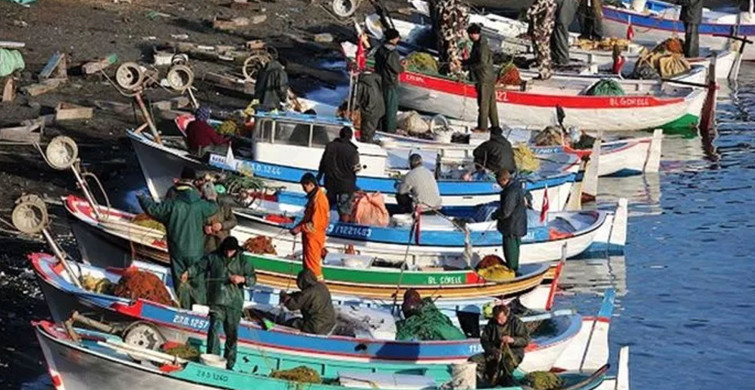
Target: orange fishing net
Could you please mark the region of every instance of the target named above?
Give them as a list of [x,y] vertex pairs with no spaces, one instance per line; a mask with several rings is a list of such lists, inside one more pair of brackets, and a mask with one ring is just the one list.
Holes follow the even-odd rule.
[[128,268],[125,272],[114,289],[114,295],[124,298],[133,299],[143,299],[170,306],[175,306],[164,283],[154,274],[134,268]]

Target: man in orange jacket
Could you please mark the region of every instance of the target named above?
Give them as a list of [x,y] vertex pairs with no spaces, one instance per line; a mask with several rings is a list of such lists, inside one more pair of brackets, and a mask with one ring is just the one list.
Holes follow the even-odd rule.
[[306,192],[308,200],[303,218],[300,223],[290,230],[291,235],[296,235],[302,232],[303,254],[303,265],[305,269],[309,269],[317,276],[318,280],[323,280],[322,267],[322,253],[325,243],[326,233],[329,223],[329,204],[326,196],[322,189],[318,186],[316,178],[312,173],[307,173],[302,176],[300,182],[303,190]]

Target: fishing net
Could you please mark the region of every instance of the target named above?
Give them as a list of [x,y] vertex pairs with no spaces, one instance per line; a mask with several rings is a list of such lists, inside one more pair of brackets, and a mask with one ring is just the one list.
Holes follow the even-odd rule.
[[529,146],[523,143],[513,146],[514,157],[517,168],[521,171],[525,171],[532,172],[537,171],[540,167],[540,161]]
[[135,215],[132,220],[133,223],[146,228],[157,230],[163,233],[166,233],[166,229],[164,225],[158,221],[154,219],[145,213]]
[[670,78],[688,72],[691,68],[689,63],[682,55],[676,54],[670,54],[672,55],[667,55],[658,59],[658,70],[662,78]]
[[504,263],[503,259],[496,255],[494,255],[490,254],[492,255],[487,255],[477,264],[476,269],[478,270],[488,268],[497,265],[503,265]]
[[535,371],[529,373],[525,376],[524,381],[535,390],[555,390],[560,388],[564,385],[563,380],[554,373],[550,372],[542,371]]
[[630,41],[626,39],[610,37],[608,37],[601,40],[578,39],[577,44],[578,47],[584,50],[600,50],[609,51],[613,50],[614,46],[618,46],[622,50],[627,50],[630,43]]
[[164,348],[164,353],[169,355],[188,360],[198,362],[200,355],[200,351],[193,346],[186,344],[179,344],[177,345],[171,345]]
[[549,319],[543,319],[545,320],[530,321],[524,322],[525,326],[526,326],[531,337],[535,337],[543,335],[553,335],[557,332],[558,328],[553,320]]
[[164,283],[154,274],[133,268],[129,268],[125,272],[114,289],[114,295],[124,298],[133,299],[143,299],[170,306],[175,306]]
[[616,80],[610,79],[601,79],[591,86],[585,93],[585,95],[590,96],[622,96],[626,94],[620,84]]
[[253,190],[254,191],[264,189],[265,185],[262,179],[253,176],[237,175],[228,175],[221,181],[218,182],[224,186],[227,193],[232,194],[237,194],[243,191]]
[[563,145],[564,141],[562,132],[560,128],[555,126],[549,126],[544,129],[536,134],[534,141],[536,146],[558,146]]
[[449,318],[440,312],[430,300],[425,299],[417,312],[405,319],[396,322],[396,340],[402,341],[415,340],[419,341],[438,340],[462,340],[466,338],[463,332],[459,329],[455,327]]
[[248,251],[255,254],[269,254],[276,255],[277,253],[274,246],[272,244],[272,239],[268,237],[264,236],[256,236],[258,237],[249,238],[244,242],[243,247]]
[[106,278],[96,278],[90,274],[86,274],[80,277],[80,281],[82,286],[85,290],[97,293],[106,294],[111,295],[113,291],[114,285]]
[[322,379],[318,373],[318,372],[311,368],[304,366],[299,366],[292,369],[286,370],[273,370],[269,376],[273,378],[297,382],[304,383],[313,383],[318,384],[322,383]]
[[431,55],[427,53],[421,52],[414,52],[409,54],[406,58],[407,66],[410,71],[422,73],[438,73],[438,64],[435,58]]
[[655,53],[662,52],[666,52],[679,54],[683,54],[683,41],[676,37],[671,37],[660,43],[651,51]]
[[637,63],[633,72],[632,78],[643,80],[655,80],[660,79],[660,75],[650,62],[642,60],[639,60]]
[[504,265],[495,265],[477,271],[480,276],[485,279],[492,282],[502,282],[514,279],[515,277],[515,271],[512,270]]
[[227,136],[232,135],[239,135],[239,127],[237,123],[233,120],[229,119],[221,123],[217,128],[217,132],[221,135]]
[[496,82],[498,86],[513,85],[520,85],[522,81],[520,75],[519,70],[513,62],[509,62],[499,70],[498,77]]

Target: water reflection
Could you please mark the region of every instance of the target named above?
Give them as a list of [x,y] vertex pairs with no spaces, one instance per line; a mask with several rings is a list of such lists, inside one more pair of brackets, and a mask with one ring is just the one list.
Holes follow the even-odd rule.
[[606,289],[611,288],[615,289],[617,296],[621,297],[625,295],[627,291],[626,276],[626,257],[623,255],[619,256],[610,256],[606,258],[572,259],[567,261],[564,267],[560,282],[560,289],[565,295],[578,294],[602,294]]

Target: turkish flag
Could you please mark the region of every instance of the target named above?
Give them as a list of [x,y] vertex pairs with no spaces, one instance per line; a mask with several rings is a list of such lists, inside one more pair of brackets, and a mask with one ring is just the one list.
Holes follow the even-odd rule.
[[540,222],[541,224],[545,222],[547,215],[547,213],[549,208],[548,189],[546,184],[540,215]]

